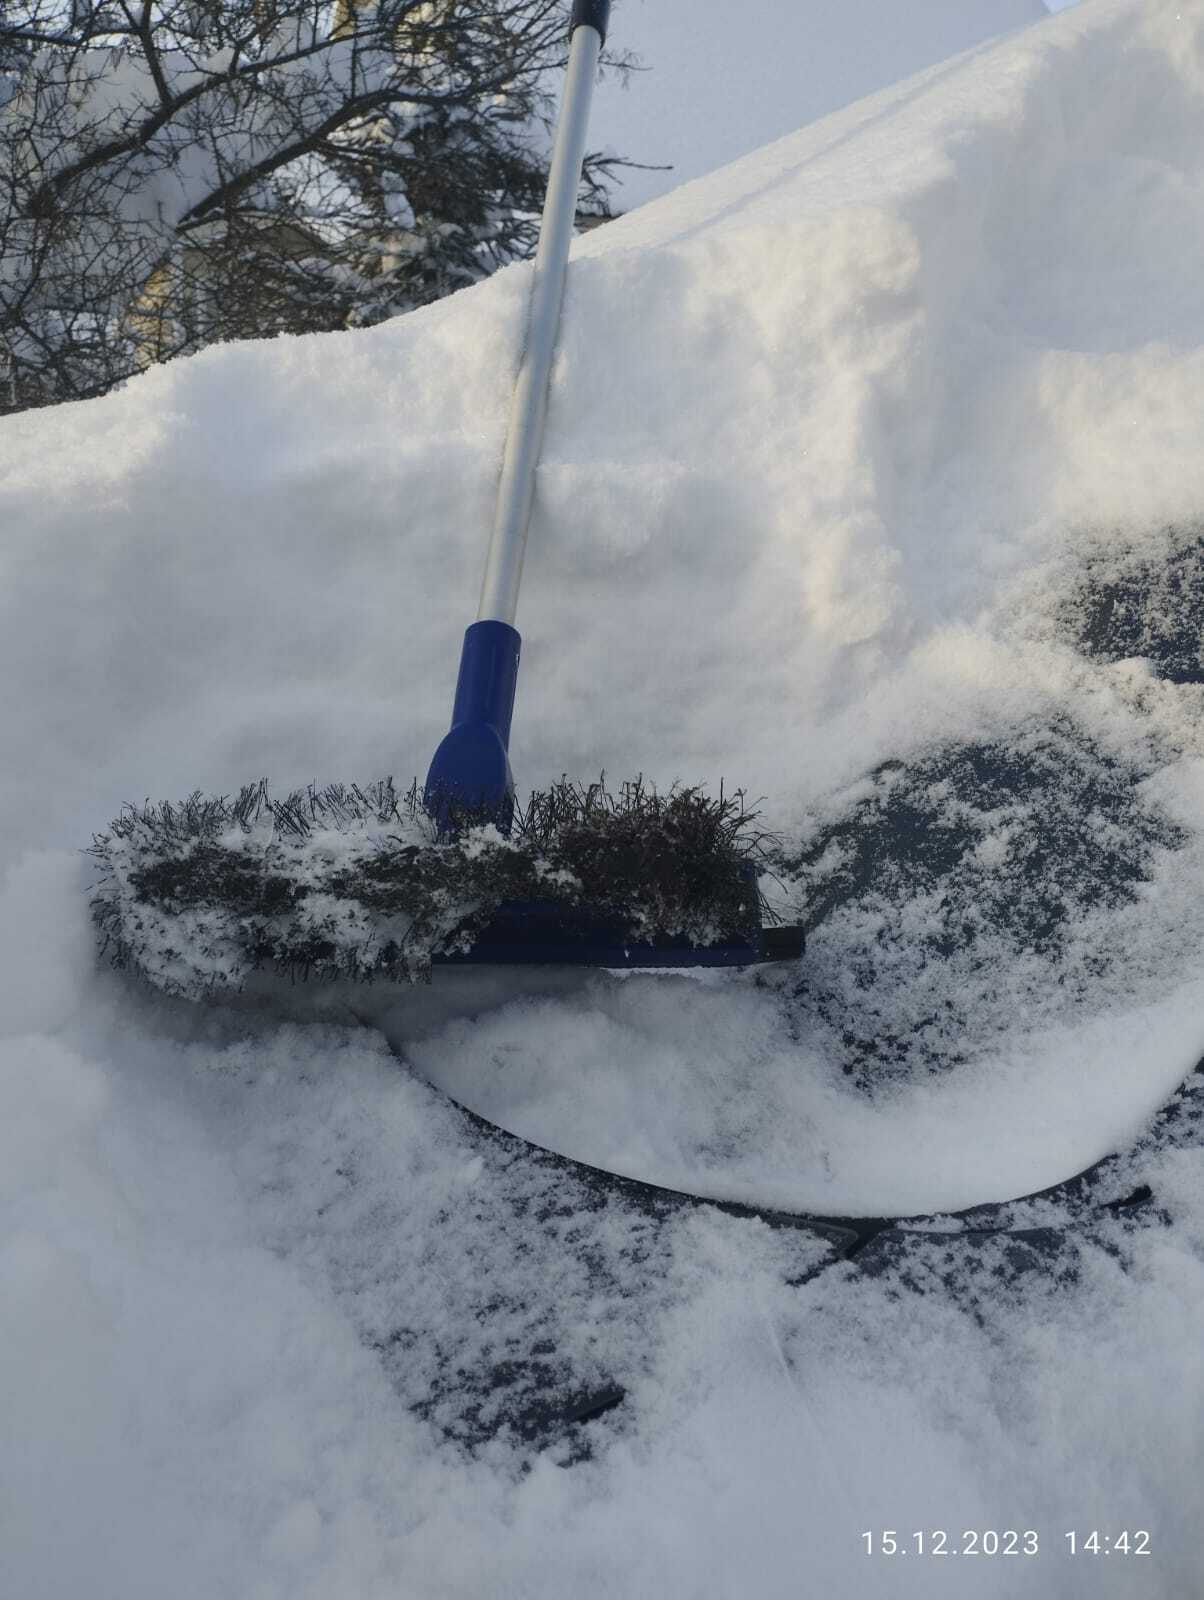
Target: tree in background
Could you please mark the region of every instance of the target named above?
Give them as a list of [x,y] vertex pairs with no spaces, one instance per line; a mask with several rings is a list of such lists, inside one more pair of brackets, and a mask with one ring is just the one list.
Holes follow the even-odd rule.
[[[0,21],[0,408],[7,411],[102,393],[144,366],[220,340],[368,325],[446,294],[533,250],[545,182],[556,79],[566,51],[567,0],[101,0],[31,0],[7,7]],[[616,159],[588,158],[583,189],[585,210],[606,214],[606,179]]]

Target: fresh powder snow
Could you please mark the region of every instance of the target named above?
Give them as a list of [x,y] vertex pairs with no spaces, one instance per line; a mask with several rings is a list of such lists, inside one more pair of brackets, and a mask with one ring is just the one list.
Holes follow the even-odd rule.
[[[4,419],[0,840],[0,1590],[20,1596],[781,1595],[1186,1596],[1200,1586],[1192,1487],[1204,1471],[1204,1190],[1197,1148],[1139,1140],[1200,1056],[1204,672],[1193,622],[1204,504],[1204,5],[1166,0],[1092,0],[856,103],[586,236],[574,248],[518,621],[525,639],[511,752],[520,787],[578,775],[743,786],[777,840],[768,894],[809,936],[802,962],[738,974],[438,973],[431,988],[294,990],[265,981],[207,1008],[143,991],[97,961],[82,846],[129,802],[421,774],[447,723],[460,638],[476,596],[531,270],[525,265],[376,330],[225,346],[152,371],[105,399]],[[1022,1270],[1025,1246],[929,1222],[905,1262],[835,1263],[828,1239],[704,1205],[649,1216],[483,1134],[447,1095],[518,1135],[616,1172],[719,1199],[848,1217],[942,1212],[1032,1193],[1137,1142],[1126,1176],[1154,1188],[1158,1219],[1142,1229],[1117,1210],[1038,1270]],[[865,1555],[865,1529],[1039,1529],[1040,1555],[955,1562]],[[538,1419],[547,1395],[600,1395],[617,1382],[625,1398],[575,1447]],[[1150,1529],[1152,1556],[1070,1556],[1064,1531]],[[1035,1237],[1062,1216],[1041,1200],[1008,1213]],[[501,1371],[537,1420],[507,1424]]]

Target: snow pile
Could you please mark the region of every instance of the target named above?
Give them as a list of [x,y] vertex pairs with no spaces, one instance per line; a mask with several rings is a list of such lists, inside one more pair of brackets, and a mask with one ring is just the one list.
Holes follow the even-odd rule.
[[[658,1075],[659,1002],[643,979],[616,1004],[648,1006],[597,1066],[589,1012],[564,1011],[546,1060],[547,1093],[508,1095],[488,1064],[504,1014],[432,1039],[421,1010],[388,1018],[398,1048],[421,1043],[424,1071],[509,1126],[578,1155],[712,1194],[838,1209],[939,1207],[1049,1183],[1135,1133],[1193,1056],[1190,950],[1201,919],[1195,684],[1159,679],[1152,695],[1073,620],[1123,570],[1156,570],[1191,544],[1204,488],[1198,425],[1204,288],[1189,264],[1204,215],[1193,138],[1204,74],[1191,10],[1097,3],[926,78],[888,90],[581,240],[572,265],[519,622],[526,634],[511,757],[522,788],[597,772],[743,788],[781,839],[780,912],[812,926],[810,962],[750,997],[767,1055],[736,1037],[724,1057]],[[269,775],[277,789],[420,776],[445,728],[459,642],[479,573],[530,271],[519,267],[376,333],[235,346],[156,370],[103,404],[14,419],[6,428],[8,556],[4,645],[48,690],[11,706],[12,738],[42,755],[0,776],[0,805],[15,846],[77,844],[129,802],[228,793]],[[856,784],[898,762],[953,849],[938,872],[882,871],[866,837],[853,851],[874,868],[855,883],[820,848],[871,826]],[[1044,1105],[1082,1102],[1071,1132],[998,1147],[968,1086],[987,1082],[1015,1122],[1047,1076]],[[854,1160],[868,1116],[888,1145],[906,1097],[919,1124],[916,1165]],[[985,745],[1007,757],[1011,779],[955,798],[957,772]],[[1057,814],[1061,889],[1042,884],[1052,845],[1031,846],[1032,820]],[[1093,1069],[1063,1039],[1102,1018],[1108,1043]],[[633,1120],[552,1113],[596,1095],[629,1105]],[[1136,606],[1191,617],[1191,590],[1180,584]],[[1035,791],[1024,748],[1064,747]],[[965,1153],[957,1173],[919,1154],[945,1142]]]
[[[0,1587],[17,1594],[312,1594],[797,1593],[802,1573],[837,1594],[965,1592],[960,1569],[866,1561],[864,1528],[1039,1526],[1040,1566],[979,1565],[975,1592],[1185,1595],[1200,1572],[1181,1489],[1204,1471],[1199,1341],[1204,1194],[1194,1147],[1147,1151],[1154,1220],[1110,1216],[1042,1267],[1035,1245],[928,1233],[907,1260],[816,1272],[824,1242],[712,1210],[663,1213],[654,1229],[485,1140],[422,1076],[542,1140],[641,1174],[778,1204],[908,1210],[1030,1190],[1134,1136],[1200,1051],[1203,726],[1194,613],[1203,491],[1204,13],[1198,4],[1095,0],[1001,45],[859,104],[580,241],[573,263],[519,622],[526,637],[511,756],[523,787],[596,772],[744,788],[783,839],[781,903],[813,923],[802,965],[733,979],[489,974],[355,1013],[339,989],[208,1011],[142,995],[95,966],[80,846],[128,801],[420,774],[446,726],[460,638],[477,586],[530,272],[524,267],[375,332],[227,347],[150,373],[108,400],[5,420],[0,665],[3,675],[0,1147]],[[1087,1521],[1154,1530],[1149,1564],[1071,1561],[1061,1536]],[[538,1421],[615,1383],[628,1397],[580,1446]],[[530,1423],[482,1443],[494,1373]]]

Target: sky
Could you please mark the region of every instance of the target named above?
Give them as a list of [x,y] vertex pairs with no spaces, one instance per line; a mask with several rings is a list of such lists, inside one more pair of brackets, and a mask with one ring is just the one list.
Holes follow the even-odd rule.
[[590,148],[615,150],[636,161],[672,166],[669,171],[629,172],[615,188],[614,209],[626,211],[858,99],[988,39],[1046,16],[1045,0],[811,0],[743,0],[738,9],[721,0],[618,0],[611,17],[610,43],[638,54],[648,70],[632,75],[626,88],[613,78],[598,85],[591,120]]

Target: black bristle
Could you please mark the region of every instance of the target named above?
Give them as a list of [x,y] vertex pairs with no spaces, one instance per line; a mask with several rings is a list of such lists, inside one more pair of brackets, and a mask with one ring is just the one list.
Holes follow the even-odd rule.
[[390,778],[364,787],[334,784],[273,798],[265,781],[243,788],[233,800],[196,794],[181,802],[126,808],[91,848],[102,872],[91,905],[104,950],[112,964],[135,971],[169,993],[195,996],[240,986],[252,970],[267,966],[297,977],[423,981],[429,977],[432,955],[461,947],[488,922],[503,900],[551,899],[604,914],[634,940],[679,935],[703,945],[748,927],[750,887],[740,868],[765,850],[742,792],[711,798],[698,788],[674,786],[663,795],[639,776],[611,794],[603,776],[595,784],[575,785],[566,779],[516,806],[510,835],[502,837],[484,814],[458,817],[456,837],[448,838],[424,809],[417,783],[399,797]]

